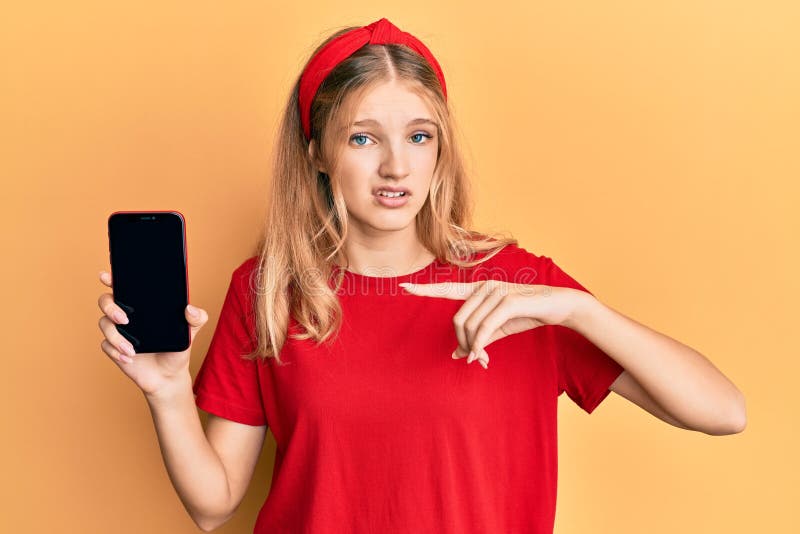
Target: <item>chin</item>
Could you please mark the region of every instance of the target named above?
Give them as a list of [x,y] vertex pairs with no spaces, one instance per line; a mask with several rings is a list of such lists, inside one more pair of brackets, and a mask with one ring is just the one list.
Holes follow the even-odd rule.
[[375,215],[374,213],[370,213],[368,217],[351,218],[351,221],[361,226],[371,228],[380,231],[397,231],[402,230],[413,224],[416,214],[392,212]]
[[409,220],[403,219],[404,220],[386,221],[388,220],[374,221],[368,222],[368,225],[377,230],[384,231],[397,231],[402,230],[408,227],[413,223],[413,219]]

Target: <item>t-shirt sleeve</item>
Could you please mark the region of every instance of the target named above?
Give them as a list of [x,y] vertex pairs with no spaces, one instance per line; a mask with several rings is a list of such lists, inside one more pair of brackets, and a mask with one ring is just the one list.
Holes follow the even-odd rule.
[[245,307],[246,290],[249,286],[247,280],[247,273],[241,265],[233,274],[221,309],[220,316],[207,353],[194,381],[193,388],[196,405],[206,412],[240,423],[256,426],[268,425],[262,401],[258,373],[257,362],[241,357],[254,349],[253,337],[248,326],[247,311],[251,307]]
[[[610,394],[609,387],[624,370],[621,365],[577,331],[565,326],[555,325],[556,354],[558,363],[559,393],[566,391],[567,395],[580,407],[589,414]],[[593,295],[591,292],[566,273],[548,257],[543,257],[548,285],[559,287],[568,287],[584,291]]]

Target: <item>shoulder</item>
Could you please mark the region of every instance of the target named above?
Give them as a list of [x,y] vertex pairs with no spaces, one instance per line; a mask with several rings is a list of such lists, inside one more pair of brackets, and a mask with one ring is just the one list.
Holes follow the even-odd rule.
[[546,256],[539,255],[529,250],[518,244],[509,243],[502,248],[500,250],[495,257],[499,261],[512,264],[515,263],[536,263],[542,261]]
[[239,276],[248,275],[254,271],[258,267],[259,261],[259,256],[255,255],[248,258],[242,261],[234,270],[233,274]]
[[517,271],[520,280],[515,283],[522,283],[546,285],[560,287],[568,287],[592,293],[565,271],[551,257],[544,255],[538,255],[519,246],[514,246],[507,252],[509,260]]
[[240,262],[234,269],[231,274],[231,284],[233,288],[238,294],[243,295],[247,293],[250,289],[254,288],[256,282],[253,278],[259,265],[259,256],[255,255],[248,258]]
[[476,268],[488,272],[490,278],[501,279],[512,283],[545,284],[551,269],[552,260],[548,257],[531,251],[518,244],[509,243],[492,255],[483,252],[483,256],[491,256]]
[[574,288],[589,292],[585,287],[566,272],[549,256],[533,252],[518,244],[509,244],[476,268],[485,272],[484,277],[504,280],[512,283],[544,285]]

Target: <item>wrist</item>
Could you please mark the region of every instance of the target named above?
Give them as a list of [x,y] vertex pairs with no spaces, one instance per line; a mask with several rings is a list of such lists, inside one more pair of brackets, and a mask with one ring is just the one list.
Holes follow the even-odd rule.
[[186,394],[187,391],[192,392],[192,378],[188,370],[168,379],[163,380],[159,385],[151,390],[143,391],[145,398],[150,405],[168,403]]
[[599,300],[590,293],[580,290],[574,290],[570,311],[562,325],[577,331],[582,324],[585,324],[586,319],[598,309],[602,304]]

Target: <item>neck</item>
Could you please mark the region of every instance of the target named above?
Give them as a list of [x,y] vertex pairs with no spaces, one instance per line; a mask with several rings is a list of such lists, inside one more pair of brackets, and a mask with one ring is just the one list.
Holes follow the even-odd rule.
[[383,239],[366,241],[354,239],[345,242],[344,249],[347,260],[345,267],[348,271],[371,276],[399,276],[412,273],[431,263],[436,258],[416,237],[404,239],[396,235]]

